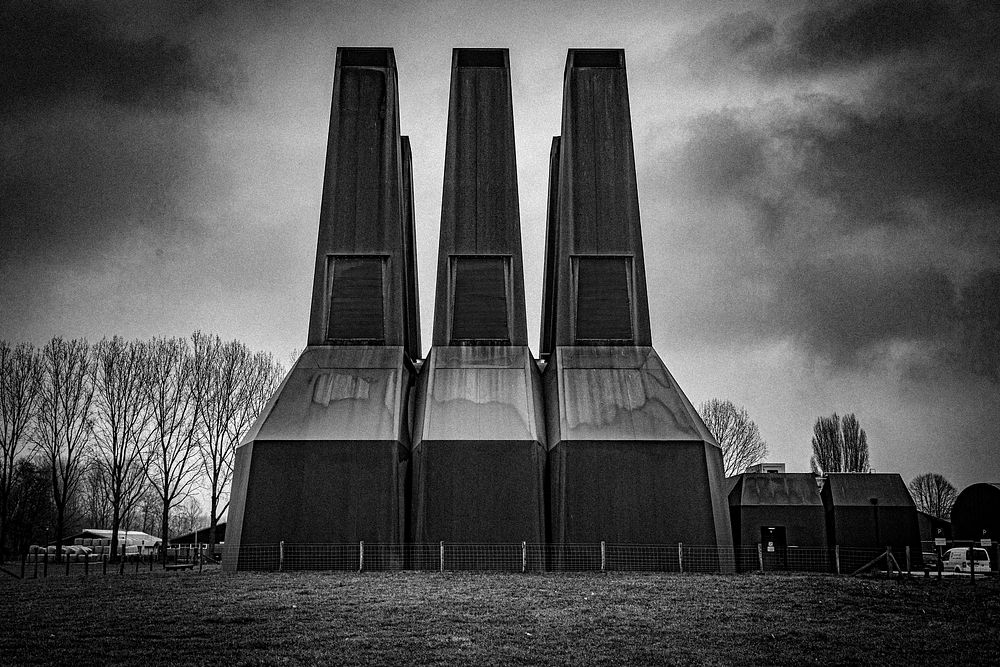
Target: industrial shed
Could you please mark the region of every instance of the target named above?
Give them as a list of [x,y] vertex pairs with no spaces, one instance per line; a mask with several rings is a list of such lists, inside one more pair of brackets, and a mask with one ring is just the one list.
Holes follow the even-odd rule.
[[952,530],[951,523],[947,520],[939,518],[918,510],[917,514],[920,536],[925,548],[931,545],[936,538],[950,539],[952,536]]
[[[210,527],[206,527],[201,529],[184,534],[170,540],[170,544],[208,544],[209,540]],[[216,527],[216,543],[221,545],[225,540],[226,528],[227,522],[223,521],[218,523]]]
[[759,565],[755,545],[760,544],[765,567],[828,570],[826,513],[815,476],[810,473],[746,473],[729,479],[734,481],[729,497],[729,506],[738,567],[751,570]]
[[976,540],[989,539],[992,543],[988,548],[992,566],[995,571],[1000,563],[1000,548],[996,545],[1000,537],[1000,483],[976,483],[965,488],[959,493],[951,512],[953,536],[957,540]]
[[826,512],[829,544],[857,552],[874,552],[890,547],[902,562],[902,555],[909,546],[912,566],[920,566],[921,545],[915,504],[901,476],[895,473],[830,473],[827,477],[821,493]]

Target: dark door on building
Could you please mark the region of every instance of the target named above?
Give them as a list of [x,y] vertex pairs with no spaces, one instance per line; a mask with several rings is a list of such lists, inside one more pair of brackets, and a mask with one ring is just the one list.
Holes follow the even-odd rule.
[[765,568],[783,569],[787,569],[787,550],[786,531],[784,526],[761,526],[761,545]]

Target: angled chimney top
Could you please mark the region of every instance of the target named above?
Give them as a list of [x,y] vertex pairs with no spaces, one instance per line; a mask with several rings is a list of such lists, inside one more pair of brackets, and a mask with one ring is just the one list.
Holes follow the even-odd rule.
[[568,68],[606,68],[625,69],[625,55],[623,49],[570,49],[567,64]]
[[338,67],[357,67],[391,69],[395,69],[395,62],[392,48],[374,48],[342,47],[337,49]]
[[462,68],[496,68],[509,69],[509,62],[508,49],[468,48],[458,48],[453,50],[453,67]]

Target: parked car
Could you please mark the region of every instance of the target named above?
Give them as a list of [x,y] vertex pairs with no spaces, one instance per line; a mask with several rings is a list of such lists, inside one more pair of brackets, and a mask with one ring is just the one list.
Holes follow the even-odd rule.
[[989,555],[987,549],[979,548],[957,547],[947,550],[943,557],[944,569],[949,571],[960,572],[967,572],[971,571],[971,558],[974,556],[977,572],[988,572],[991,567]]

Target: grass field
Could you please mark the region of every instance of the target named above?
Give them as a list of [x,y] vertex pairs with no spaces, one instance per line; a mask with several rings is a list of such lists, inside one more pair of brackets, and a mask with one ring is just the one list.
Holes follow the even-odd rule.
[[156,571],[123,576],[0,581],[0,661],[4,664],[44,663],[77,664],[376,664],[756,663],[761,664],[845,663],[998,664],[1000,657],[1000,584],[995,577],[972,586],[967,578],[893,580],[807,575],[551,574],[309,573],[229,574]]

